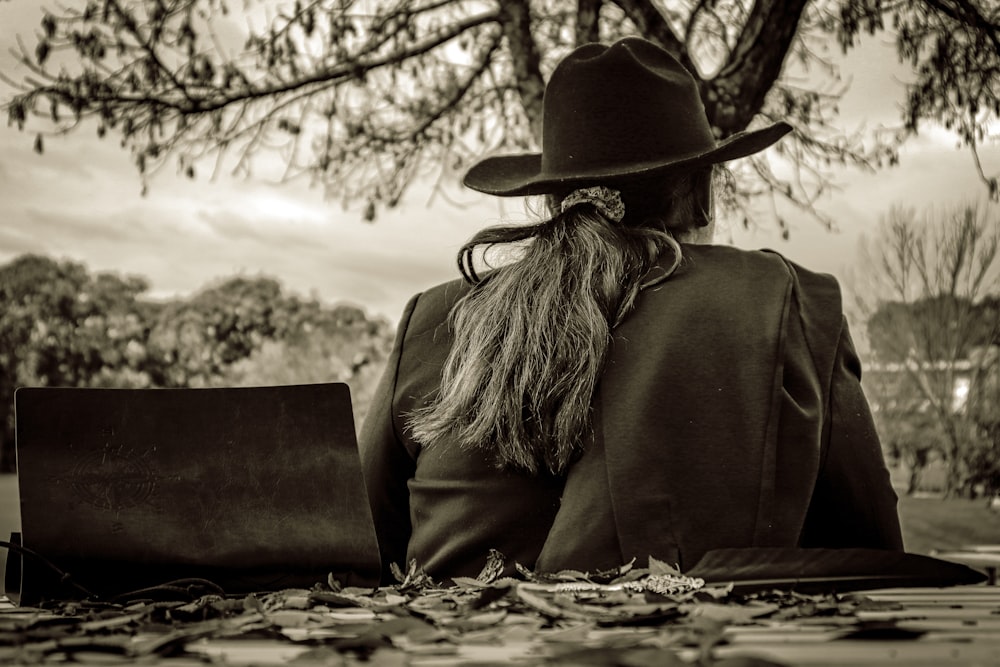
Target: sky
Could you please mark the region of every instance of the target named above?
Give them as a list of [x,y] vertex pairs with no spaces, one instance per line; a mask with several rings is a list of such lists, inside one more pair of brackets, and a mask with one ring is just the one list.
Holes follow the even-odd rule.
[[[524,219],[521,201],[494,198],[454,187],[450,203],[419,188],[412,190],[397,210],[381,214],[375,223],[365,223],[358,209],[346,210],[303,182],[277,184],[222,175],[215,180],[189,181],[167,169],[153,178],[145,197],[128,153],[113,137],[100,140],[90,131],[47,140],[42,156],[33,151],[34,135],[5,125],[0,122],[0,264],[26,252],[83,262],[90,270],[142,275],[150,281],[152,297],[184,296],[226,277],[266,275],[279,279],[288,291],[333,302],[350,302],[395,321],[410,295],[433,284],[456,277],[455,252],[476,230],[509,218]],[[903,147],[900,166],[872,174],[850,169],[833,174],[839,188],[817,203],[835,222],[837,231],[828,231],[809,216],[790,218],[790,240],[784,241],[775,226],[754,229],[722,228],[718,240],[748,248],[769,247],[808,267],[847,280],[856,263],[859,238],[872,231],[891,206],[940,207],[985,200],[986,194],[968,150],[956,148],[956,138],[930,125]],[[844,127],[896,125],[902,89],[897,80],[905,75],[884,37],[873,39],[845,60],[842,73],[853,81],[841,107]],[[20,72],[8,52],[17,33],[32,47],[43,1],[12,0],[0,3],[0,67],[10,77]],[[981,151],[987,172],[1000,173],[1000,144]],[[6,100],[12,92],[0,82],[0,99]]]

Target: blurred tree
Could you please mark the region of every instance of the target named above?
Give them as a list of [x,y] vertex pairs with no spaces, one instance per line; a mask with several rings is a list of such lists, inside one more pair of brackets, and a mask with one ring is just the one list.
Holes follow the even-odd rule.
[[[968,205],[942,215],[929,214],[919,223],[913,211],[894,207],[866,247],[861,269],[867,282],[855,292],[867,317],[867,330],[873,363],[868,370],[868,375],[888,374],[894,381],[868,381],[868,389],[885,390],[885,395],[873,394],[872,399],[877,406],[902,406],[901,413],[933,417],[941,432],[940,446],[947,465],[946,493],[954,494],[967,491],[981,437],[969,410],[969,397],[979,391],[991,373],[988,350],[1000,332],[998,319],[990,314],[990,304],[1000,289],[998,253],[1000,230],[993,212]],[[921,438],[911,446],[922,448],[929,438]]]
[[919,489],[922,473],[935,456],[943,457],[946,450],[944,437],[937,419],[928,413],[926,402],[910,377],[894,368],[880,368],[866,367],[863,379],[865,391],[870,400],[873,415],[883,448],[891,464],[901,464],[907,473],[906,495],[914,495]]
[[384,318],[369,319],[362,309],[344,304],[328,306],[315,299],[305,299],[284,293],[279,282],[272,278],[238,276],[205,288],[190,298],[166,304],[152,324],[149,347],[159,373],[153,377],[158,387],[270,385],[342,381],[351,385],[356,419],[360,424],[393,340],[393,330]]
[[297,298],[284,296],[280,283],[273,278],[236,276],[207,287],[190,297],[164,304],[151,324],[150,350],[163,374],[154,378],[157,385],[167,387],[208,386],[214,384],[228,366],[249,356],[268,340],[280,339],[286,335],[298,305]]
[[90,275],[82,264],[25,254],[0,268],[0,418],[2,425],[0,469],[10,470],[12,466],[13,393],[16,386],[149,386],[150,377],[146,369],[147,307],[137,299],[149,288],[145,279],[134,276],[121,277],[110,273]]
[[[750,197],[763,192],[814,212],[815,199],[828,187],[827,169],[833,162],[875,167],[896,162],[898,143],[929,119],[951,127],[975,155],[1000,113],[1000,6],[993,0],[731,0],[669,2],[658,0],[245,0],[235,9],[231,0],[79,0],[44,16],[35,46],[21,45],[20,57],[30,73],[13,84],[20,92],[6,104],[10,122],[24,129],[33,114],[48,119],[53,134],[94,126],[99,135],[116,134],[131,152],[142,178],[170,160],[191,177],[206,164],[219,170],[228,154],[235,172],[246,175],[278,154],[287,178],[307,174],[334,198],[364,204],[364,217],[373,219],[379,206],[393,207],[418,176],[448,183],[484,152],[532,149],[539,144],[544,83],[555,63],[577,44],[638,34],[664,45],[701,79],[701,96],[717,135],[725,138],[763,120],[789,119],[797,132],[778,149],[795,169],[778,176],[762,154],[745,161],[722,193],[722,205],[747,212]],[[862,34],[879,32],[889,22],[898,55],[914,69],[899,131],[864,133],[837,128],[838,102],[846,87],[827,47],[853,48]],[[992,195],[997,196],[997,176],[980,172]],[[36,134],[36,150],[43,151],[42,132]]]
[[269,385],[318,382],[345,382],[350,386],[356,424],[358,429],[367,411],[393,341],[393,329],[385,319],[369,320],[359,308],[343,305],[327,308],[312,300],[299,311],[297,328],[280,340],[267,341],[249,356],[235,363],[226,370],[220,382],[232,386]]
[[984,321],[992,324],[992,337],[973,351],[974,359],[973,367],[977,369],[977,375],[971,383],[967,403],[967,413],[979,430],[978,446],[970,459],[971,483],[981,485],[984,494],[991,496],[1000,493],[1000,296],[995,295],[981,302],[980,312]]
[[82,264],[26,254],[0,267],[0,449],[0,471],[13,469],[13,392],[17,386],[180,387],[287,384],[342,381],[351,385],[357,423],[363,418],[393,340],[393,328],[382,318],[369,319],[360,307],[327,304],[286,294],[274,278],[237,276],[211,285],[187,298],[160,304],[142,299],[149,283],[140,277],[88,272]]

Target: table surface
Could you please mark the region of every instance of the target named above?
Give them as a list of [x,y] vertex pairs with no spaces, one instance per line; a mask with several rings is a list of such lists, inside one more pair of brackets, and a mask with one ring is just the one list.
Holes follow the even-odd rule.
[[714,665],[1000,665],[1000,587],[983,585],[945,588],[893,588],[832,595],[807,595],[778,591],[735,597],[716,587],[671,597],[616,590],[577,592],[544,585],[501,581],[487,586],[465,581],[463,586],[416,591],[381,589],[375,593],[294,590],[232,599],[207,596],[188,602],[142,602],[123,607],[68,605],[55,609],[24,609],[0,599],[0,663],[83,661],[171,665],[204,664],[206,659],[223,664],[275,664],[460,665],[465,664]]

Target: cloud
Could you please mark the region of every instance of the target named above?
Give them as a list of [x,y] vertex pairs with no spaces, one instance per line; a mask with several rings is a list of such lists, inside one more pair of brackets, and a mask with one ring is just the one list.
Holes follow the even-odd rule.
[[[4,217],[0,232],[0,262],[29,251],[82,261],[94,270],[136,273],[148,278],[156,295],[187,294],[228,276],[265,274],[278,278],[288,290],[333,301],[348,300],[395,319],[410,295],[435,283],[456,277],[455,252],[475,230],[503,219],[524,220],[521,201],[490,198],[465,191],[459,196],[467,205],[461,208],[440,200],[428,208],[426,188],[411,192],[399,209],[383,213],[374,224],[363,223],[357,210],[346,211],[300,181],[280,185],[221,176],[214,181],[188,181],[167,168],[152,179],[148,196],[140,196],[141,182],[128,154],[113,136],[98,141],[94,131],[85,127],[69,136],[47,138],[43,156],[32,152],[33,135],[0,126],[0,194]],[[860,232],[871,228],[893,203],[906,202],[919,207],[983,195],[969,154],[953,149],[954,139],[929,126],[903,148],[901,166],[869,175],[850,170],[837,174],[843,188],[818,203],[836,219],[841,233],[831,234],[803,214],[790,215],[791,241],[782,241],[776,229],[734,230],[734,243],[743,247],[769,246],[810,267],[840,275],[851,262]],[[841,104],[841,121],[848,127],[897,123],[902,87],[895,81],[906,75],[883,37],[873,37],[848,54],[843,70],[852,80],[850,92]],[[42,10],[36,3],[0,3],[0,23],[24,35],[30,49]],[[1000,151],[995,146],[983,152],[989,168],[1000,171]],[[4,54],[0,67],[16,78],[14,61]]]
[[[503,219],[523,220],[522,201],[463,194],[464,209],[441,201],[428,208],[426,191],[413,191],[398,210],[384,212],[374,224],[361,222],[359,210],[344,210],[301,182],[279,185],[221,177],[216,182],[190,181],[165,171],[153,179],[148,196],[140,197],[138,176],[118,145],[83,134],[55,140],[43,156],[34,155],[23,134],[0,129],[0,195],[5,203],[5,222],[0,238],[0,261],[24,252],[41,252],[85,262],[93,270],[110,270],[147,276],[156,295],[188,294],[216,280],[237,274],[276,276],[288,290],[333,301],[348,300],[395,319],[412,293],[457,276],[454,253],[475,230]],[[782,241],[776,229],[734,230],[734,242],[741,247],[773,247],[808,267],[842,276],[852,262],[860,232],[873,226],[892,204],[904,201],[916,206],[946,203],[983,193],[969,155],[931,132],[914,139],[903,149],[901,166],[871,174],[843,170],[837,177],[843,188],[819,203],[835,219],[842,232],[831,233],[803,214],[790,215],[791,241]],[[1000,152],[995,149],[985,157],[995,160]]]
[[165,171],[152,179],[148,196],[140,196],[139,177],[118,144],[83,134],[55,139],[43,155],[35,155],[25,135],[6,128],[0,131],[0,195],[5,203],[5,222],[0,239],[0,260],[5,261],[23,252],[35,252],[82,261],[92,269],[136,273],[149,277],[155,295],[187,294],[215,280],[238,274],[267,274],[278,278],[289,290],[334,301],[348,300],[395,319],[411,294],[429,284],[454,277],[454,252],[478,225],[478,213],[448,207],[431,209],[420,205],[425,195],[416,193],[397,210],[383,213],[375,224],[363,223],[357,210],[345,211],[302,183],[278,185],[220,177],[216,182],[190,181]]
[[21,254],[42,254],[46,252],[44,245],[36,235],[21,228],[3,225],[0,229],[0,247],[3,255],[0,259],[8,259]]
[[[789,214],[790,240],[782,240],[778,229],[730,230],[736,246],[748,248],[769,247],[812,269],[832,274],[845,281],[856,266],[860,236],[875,229],[882,217],[895,205],[909,206],[919,211],[947,208],[987,200],[986,187],[979,179],[967,149],[956,149],[953,138],[942,132],[929,132],[910,140],[901,150],[901,160],[898,166],[869,173],[852,170],[842,170],[834,175],[840,185],[840,190],[819,201],[820,208],[833,219],[839,231],[827,231],[803,213]],[[983,151],[983,160],[995,170],[1000,166],[1000,148],[992,147]]]

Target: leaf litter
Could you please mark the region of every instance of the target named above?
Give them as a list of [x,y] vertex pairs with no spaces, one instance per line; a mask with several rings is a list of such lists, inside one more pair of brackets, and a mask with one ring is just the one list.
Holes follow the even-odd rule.
[[345,588],[332,579],[312,587],[237,597],[206,594],[192,601],[139,600],[119,605],[89,601],[54,601],[37,608],[0,607],[0,663],[44,663],[87,660],[180,663],[209,659],[219,664],[242,662],[227,655],[212,654],[213,645],[233,642],[266,651],[280,646],[285,663],[335,665],[364,662],[373,665],[494,664],[512,661],[525,665],[696,665],[704,667],[771,665],[754,657],[715,659],[712,649],[725,644],[731,632],[747,625],[783,627],[791,623],[826,625],[845,638],[916,638],[920,633],[895,631],[890,623],[872,624],[859,621],[853,613],[879,605],[863,595],[807,594],[777,590],[738,595],[731,584],[708,584],[683,575],[674,567],[650,557],[647,567],[638,569],[633,562],[612,570],[590,573],[569,570],[542,574],[517,565],[517,577],[501,577],[505,564],[500,552],[491,552],[484,570],[475,578],[459,578],[447,586],[436,583],[414,562],[393,569],[398,584],[375,589]]

